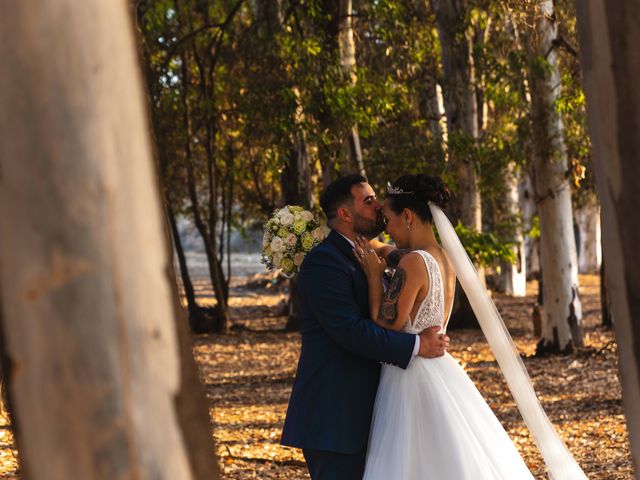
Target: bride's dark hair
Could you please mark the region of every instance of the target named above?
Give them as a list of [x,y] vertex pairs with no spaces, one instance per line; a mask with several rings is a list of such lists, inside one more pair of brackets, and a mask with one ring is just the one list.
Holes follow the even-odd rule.
[[445,208],[450,198],[450,192],[448,186],[437,176],[431,176],[424,174],[418,174],[416,175],[404,175],[397,179],[392,185],[387,197],[390,201],[390,207],[395,213],[400,214],[404,208],[410,209],[424,221],[433,223],[433,219],[427,202],[432,202],[441,208]]

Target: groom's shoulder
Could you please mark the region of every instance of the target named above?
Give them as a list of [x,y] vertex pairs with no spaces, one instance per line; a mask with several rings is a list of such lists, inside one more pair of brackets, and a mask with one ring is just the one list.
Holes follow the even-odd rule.
[[325,239],[324,241],[312,249],[306,256],[301,268],[301,273],[305,270],[314,269],[318,267],[332,267],[341,270],[346,269],[346,260],[343,254],[335,244],[328,239]]
[[329,260],[333,260],[338,261],[340,258],[340,252],[332,242],[326,240],[321,243],[312,249],[307,255],[305,259],[305,263],[322,262]]

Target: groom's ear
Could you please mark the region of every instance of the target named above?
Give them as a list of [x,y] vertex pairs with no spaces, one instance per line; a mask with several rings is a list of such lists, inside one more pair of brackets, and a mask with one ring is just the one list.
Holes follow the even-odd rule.
[[351,213],[347,208],[343,207],[339,207],[337,210],[337,217],[341,220],[347,223],[351,223],[352,221],[352,217]]

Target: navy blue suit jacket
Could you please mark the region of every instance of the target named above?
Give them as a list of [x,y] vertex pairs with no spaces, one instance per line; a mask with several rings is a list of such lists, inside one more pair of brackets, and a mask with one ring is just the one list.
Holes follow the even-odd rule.
[[349,454],[361,451],[367,445],[374,402],[380,374],[380,361],[406,368],[410,360],[415,343],[415,335],[391,331],[380,327],[369,319],[368,292],[366,277],[353,255],[351,244],[341,235],[333,230],[325,241],[307,254],[299,272],[297,290],[299,302],[302,340],[301,351],[283,430],[282,445]]

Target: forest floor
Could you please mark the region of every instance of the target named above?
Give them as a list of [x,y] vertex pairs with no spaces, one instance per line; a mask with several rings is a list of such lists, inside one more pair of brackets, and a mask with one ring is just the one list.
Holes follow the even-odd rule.
[[[269,283],[264,275],[233,281],[231,302],[234,327],[228,335],[201,335],[194,337],[194,351],[210,404],[215,442],[223,480],[266,479],[308,479],[301,451],[279,446],[279,440],[300,346],[299,333],[284,331],[286,318],[280,315],[286,295],[280,286]],[[585,348],[570,355],[538,358],[533,357],[535,346],[531,317],[536,283],[528,285],[529,296],[522,298],[495,295],[494,299],[520,351],[544,408],[570,450],[591,480],[632,479],[633,474],[618,377],[617,354],[612,332],[601,327],[598,276],[580,276],[584,320]],[[542,459],[520,416],[482,333],[474,330],[456,330],[451,332],[450,352],[464,367],[507,430],[537,480],[546,478]],[[0,419],[0,479],[19,479],[18,457],[6,419]],[[201,282],[197,287],[202,305],[214,300]]]

